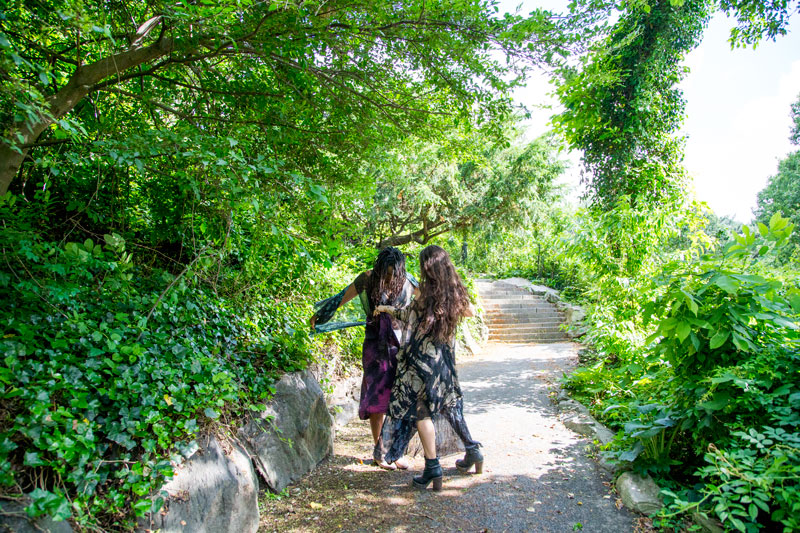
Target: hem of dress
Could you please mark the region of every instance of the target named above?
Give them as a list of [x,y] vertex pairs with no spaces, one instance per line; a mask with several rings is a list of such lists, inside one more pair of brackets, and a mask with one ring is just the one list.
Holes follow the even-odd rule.
[[387,411],[383,411],[377,410],[379,411],[373,411],[361,412],[360,410],[358,415],[360,420],[368,420],[370,415],[375,414],[380,414],[387,415]]

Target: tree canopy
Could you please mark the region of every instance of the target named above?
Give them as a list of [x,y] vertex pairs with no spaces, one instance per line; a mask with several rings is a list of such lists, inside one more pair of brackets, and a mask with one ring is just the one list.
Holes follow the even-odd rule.
[[[444,115],[474,116],[475,110],[486,122],[506,115],[510,107],[506,93],[531,61],[545,61],[571,40],[558,21],[541,12],[539,18],[495,17],[490,4],[482,2],[257,2],[236,0],[210,3],[153,4],[142,0],[109,5],[105,2],[12,2],[2,15],[3,98],[0,195],[18,175],[24,181],[31,171],[22,162],[44,163],[36,149],[62,142],[80,143],[84,150],[98,150],[97,142],[127,138],[129,132],[152,133],[140,143],[155,148],[155,158],[168,147],[202,144],[205,137],[226,136],[253,141],[247,151],[289,163],[295,169],[341,177],[355,156],[370,147],[422,129],[424,123]],[[496,60],[491,51],[500,51],[509,61]]]
[[374,202],[367,218],[367,234],[376,236],[379,247],[410,243],[426,244],[435,237],[450,232],[466,232],[475,227],[492,223],[507,227],[529,222],[531,213],[554,195],[554,182],[565,166],[556,158],[552,139],[541,139],[525,144],[499,145],[478,132],[466,135],[456,132],[440,143],[407,143],[387,155],[382,166],[376,168],[376,189]]
[[658,202],[682,196],[685,183],[685,174],[681,165],[683,144],[674,135],[683,119],[684,103],[678,84],[685,72],[681,64],[684,55],[698,44],[709,15],[708,4],[703,0],[676,2],[664,0],[641,5],[634,3],[630,9],[622,13],[607,39],[599,44],[585,59],[581,70],[565,68],[557,91],[565,110],[554,118],[555,126],[572,148],[583,152],[584,179],[589,185],[589,194],[595,204],[609,209],[624,195],[633,202]]

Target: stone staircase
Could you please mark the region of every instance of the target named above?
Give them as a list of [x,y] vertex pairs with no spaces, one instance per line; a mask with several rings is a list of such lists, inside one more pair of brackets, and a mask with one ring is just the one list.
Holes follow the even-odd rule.
[[489,328],[489,341],[508,343],[549,343],[570,341],[569,337],[559,328],[564,322],[564,314],[542,296],[533,294],[524,288],[502,282],[478,278],[475,282],[484,307],[486,324]]

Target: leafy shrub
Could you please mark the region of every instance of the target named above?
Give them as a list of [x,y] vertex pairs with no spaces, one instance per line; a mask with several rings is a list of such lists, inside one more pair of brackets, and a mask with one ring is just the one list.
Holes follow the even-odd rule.
[[733,438],[727,450],[720,449],[710,443],[705,459],[708,465],[699,469],[698,474],[707,481],[704,492],[710,498],[711,508],[724,524],[743,532],[753,532],[762,528],[760,524],[768,520],[774,523],[783,525],[783,530],[787,532],[800,530],[800,433],[763,425],[758,432],[755,428],[731,433]]
[[[628,353],[613,368],[581,370],[570,379],[570,385],[589,393],[593,391],[586,378],[593,375],[603,385],[616,378],[628,397],[597,389],[605,416],[620,429],[611,455],[641,471],[656,473],[671,485],[685,486],[668,491],[678,511],[698,506],[712,513],[730,528],[750,532],[782,523],[786,531],[794,530],[796,517],[797,428],[800,424],[800,360],[797,318],[800,311],[800,290],[795,279],[786,280],[765,266],[770,255],[785,243],[793,228],[787,220],[775,215],[768,226],[761,224],[756,232],[747,227],[734,240],[716,250],[690,260],[667,262],[653,281],[653,297],[644,307],[642,328],[656,327],[636,355]],[[607,314],[611,329],[628,318]]]
[[208,424],[231,423],[247,408],[257,408],[273,392],[272,384],[281,372],[304,368],[311,352],[307,334],[295,327],[306,317],[308,306],[260,294],[238,299],[219,295],[191,267],[178,274],[137,264],[123,237],[115,233],[105,235],[103,242],[48,242],[8,215],[1,243],[4,268],[0,270],[1,304],[6,311],[2,326],[2,408],[0,412],[0,485],[5,493],[26,493],[33,499],[28,511],[31,516],[47,514],[59,520],[71,517],[85,525],[99,520],[123,527],[135,515],[158,509],[163,500],[148,497],[171,474],[182,450],[190,454],[193,436]]

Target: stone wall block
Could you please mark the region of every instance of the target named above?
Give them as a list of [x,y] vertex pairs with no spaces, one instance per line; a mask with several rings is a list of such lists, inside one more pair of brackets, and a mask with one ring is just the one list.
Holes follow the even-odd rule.
[[159,493],[164,491],[168,494],[163,509],[151,516],[147,516],[139,522],[139,531],[158,531],[162,533],[236,533],[257,532],[259,522],[258,499],[258,480],[248,454],[236,440],[220,440],[213,436],[202,436],[197,439],[200,447],[184,464],[177,468],[174,477],[164,485]]
[[284,375],[276,386],[276,393],[265,411],[253,415],[239,432],[239,436],[247,448],[259,473],[271,490],[278,492],[310,471],[333,451],[333,420],[328,410],[324,396],[318,382],[311,372],[307,370]]

